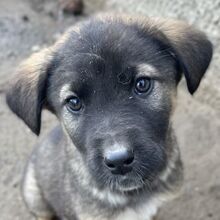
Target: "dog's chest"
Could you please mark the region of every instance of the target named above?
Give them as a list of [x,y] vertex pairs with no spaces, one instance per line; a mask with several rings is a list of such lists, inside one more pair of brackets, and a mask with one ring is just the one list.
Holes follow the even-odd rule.
[[160,202],[155,200],[156,201],[152,201],[135,208],[136,209],[131,208],[127,208],[124,210],[113,219],[116,220],[150,220],[155,216],[160,205],[161,205]]
[[161,201],[156,199],[154,199],[150,201],[139,206],[135,208],[127,208],[123,209],[116,214],[115,214],[110,217],[103,216],[99,215],[92,215],[95,213],[88,213],[86,212],[82,213],[78,216],[80,220],[152,220],[152,219],[156,214],[158,209],[161,205]]
[[[87,212],[88,208],[89,207],[87,207],[86,211],[84,206],[83,209],[84,211],[79,213],[78,218],[78,219],[83,220],[152,220],[152,219],[157,213],[158,209],[166,199],[165,195],[155,195],[151,198],[147,198],[143,197],[140,194],[140,200],[133,204],[128,205],[127,200],[126,202],[126,197],[120,196],[112,195],[112,193],[104,193],[106,194],[96,192],[95,195],[99,197],[100,200],[106,201],[113,206],[118,207],[114,212],[111,208],[103,210],[99,209],[93,207],[93,211],[91,212],[92,211]],[[81,201],[80,204],[82,204]]]

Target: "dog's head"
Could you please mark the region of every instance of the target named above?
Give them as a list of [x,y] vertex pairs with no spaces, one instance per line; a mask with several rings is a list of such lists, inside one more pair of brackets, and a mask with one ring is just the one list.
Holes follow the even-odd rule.
[[141,187],[147,181],[151,182],[164,170],[169,159],[167,151],[170,147],[167,139],[170,129],[170,117],[173,111],[177,85],[184,73],[190,94],[195,92],[210,62],[212,55],[212,46],[204,34],[181,22],[144,19],[134,19],[126,17],[117,18],[105,17],[97,17],[81,23],[68,31],[61,40],[52,47],[31,56],[20,68],[15,82],[7,94],[7,102],[10,107],[31,129],[34,133],[39,134],[42,108],[46,107],[57,115],[66,130],[74,145],[79,151],[92,177],[100,188],[109,187],[114,190],[129,190]]

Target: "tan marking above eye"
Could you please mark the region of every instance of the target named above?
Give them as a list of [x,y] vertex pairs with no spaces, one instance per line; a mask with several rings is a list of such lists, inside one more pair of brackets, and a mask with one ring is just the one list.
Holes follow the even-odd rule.
[[71,85],[70,84],[66,84],[62,86],[59,94],[60,102],[62,102],[66,99],[69,98],[67,97],[75,94],[71,91]]
[[137,67],[137,72],[138,72],[137,76],[139,77],[143,76],[141,77],[145,76],[150,78],[153,77],[158,77],[159,75],[159,73],[157,69],[153,66],[149,64],[139,64]]

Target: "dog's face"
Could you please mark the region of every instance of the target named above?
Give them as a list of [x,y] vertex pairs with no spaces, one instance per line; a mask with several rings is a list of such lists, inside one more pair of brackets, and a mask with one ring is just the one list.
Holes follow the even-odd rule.
[[[71,139],[73,144],[80,152],[86,168],[99,188],[109,188],[116,191],[127,191],[139,188],[145,184],[154,181],[166,167],[169,159],[167,152],[169,148],[167,140],[170,130],[170,118],[173,108],[176,92],[176,87],[181,77],[181,71],[185,74],[189,90],[192,94],[197,88],[211,58],[212,50],[211,45],[204,35],[194,30],[189,33],[186,27],[182,24],[181,35],[176,32],[173,33],[160,29],[157,23],[146,24],[142,25],[137,22],[128,22],[123,19],[93,19],[80,25],[77,30],[72,30],[58,43],[54,47],[52,51],[46,49],[24,65],[32,74],[19,78],[13,92],[9,92],[8,103],[15,113],[22,117],[35,133],[39,133],[40,125],[40,116],[43,100],[49,109],[56,114]],[[27,91],[37,100],[31,102],[28,110],[17,108],[19,102],[24,109],[30,97],[22,97],[22,101],[15,96]],[[32,66],[36,64],[40,63],[37,70],[31,71]],[[32,115],[27,114],[32,110]]]
[[176,63],[167,46],[147,35],[144,30],[139,29],[135,26],[126,26],[120,23],[107,24],[102,22],[92,22],[82,27],[80,33],[74,33],[56,53],[50,70],[51,76],[49,80],[48,101],[64,125],[75,146],[79,149],[91,174],[101,187],[109,185],[113,188],[139,188],[146,179],[151,180],[166,166],[166,138],[171,110],[177,82],[178,71]]

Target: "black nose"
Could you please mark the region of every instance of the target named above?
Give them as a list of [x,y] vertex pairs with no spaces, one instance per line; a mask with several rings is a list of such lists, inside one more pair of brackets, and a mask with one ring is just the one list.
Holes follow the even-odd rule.
[[132,169],[131,163],[132,164],[134,159],[134,155],[133,152],[126,150],[117,150],[119,151],[115,151],[108,153],[106,157],[105,158],[105,163],[109,169],[110,169],[113,174],[118,174],[123,175],[131,171]]

